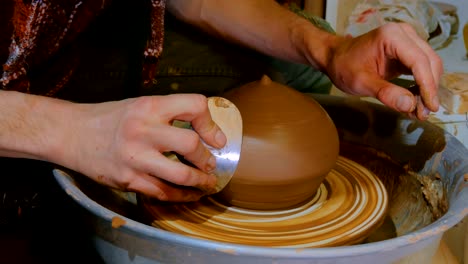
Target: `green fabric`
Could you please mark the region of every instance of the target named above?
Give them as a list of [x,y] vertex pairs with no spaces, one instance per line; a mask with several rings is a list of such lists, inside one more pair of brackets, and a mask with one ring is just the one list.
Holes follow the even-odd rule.
[[[290,86],[302,92],[315,93],[329,93],[331,86],[329,79],[322,73],[309,66],[276,59],[210,36],[168,14],[166,18],[164,47],[153,86],[144,88],[140,85],[141,61],[146,35],[145,26],[148,22],[144,8],[135,2],[131,5],[124,1],[116,1],[107,14],[100,18],[82,38],[80,45],[84,46],[80,65],[64,91],[58,97],[79,102],[98,102],[144,95],[179,93],[200,93],[208,96],[219,95],[228,90],[252,81],[259,80],[264,73],[273,80]],[[326,28],[320,19],[308,16],[304,11],[296,10],[299,15],[308,17],[309,21],[320,24],[322,28]]]
[[193,27],[178,20],[169,14],[166,18],[165,37],[163,51],[158,67],[156,79],[152,87],[141,88],[139,93],[144,95],[151,94],[192,93],[200,93],[209,96],[219,95],[228,90],[258,79],[267,72],[268,65],[261,59],[261,55],[254,51],[237,46],[211,36]]
[[301,9],[294,3],[290,5],[289,4],[289,9],[298,15],[308,20],[317,27],[330,33],[336,34],[335,30],[334,30],[328,22],[322,18],[315,16],[312,15]]
[[[278,75],[282,77],[284,83],[302,92],[309,93],[329,94],[332,86],[330,79],[323,73],[307,65],[289,62],[279,59],[267,57],[268,64],[272,67],[272,69],[278,73]],[[314,25],[323,30],[335,34],[334,30],[327,21],[319,17],[312,15],[301,9],[295,3],[289,5],[289,9],[298,15],[310,21]]]
[[282,83],[283,83],[299,91],[306,93],[312,93],[329,94],[332,86],[330,79],[326,75],[319,71],[307,65],[293,63],[278,59],[274,58],[270,58],[269,66],[273,69],[283,78]]

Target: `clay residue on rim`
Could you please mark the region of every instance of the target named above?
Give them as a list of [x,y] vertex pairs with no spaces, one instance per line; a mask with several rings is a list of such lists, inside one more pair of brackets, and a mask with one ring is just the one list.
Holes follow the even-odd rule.
[[111,226],[114,228],[118,228],[126,224],[126,221],[122,218],[118,216],[114,216],[111,221]]
[[[376,174],[384,184],[388,191],[390,199],[389,208],[389,219],[393,222],[396,234],[394,236],[401,236],[417,230],[430,224],[446,213],[448,209],[448,200],[441,180],[434,176],[428,175],[422,175],[409,170],[409,167],[401,165],[393,161],[391,157],[382,152],[366,146],[341,142],[340,149],[340,154],[364,166]],[[388,230],[376,230],[380,232],[388,233]],[[391,235],[385,234],[386,238],[392,237]]]

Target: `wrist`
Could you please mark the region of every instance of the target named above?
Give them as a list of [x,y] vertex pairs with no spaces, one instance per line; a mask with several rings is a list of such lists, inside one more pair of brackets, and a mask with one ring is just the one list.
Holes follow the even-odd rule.
[[331,34],[325,38],[326,45],[324,45],[323,58],[321,58],[320,62],[320,66],[321,71],[328,75],[330,74],[330,65],[332,65],[332,62],[337,53],[338,48],[345,38],[341,36],[335,35],[331,35]]
[[78,115],[79,111],[79,105],[67,101],[38,96],[34,99],[37,100],[30,118],[30,122],[36,131],[36,139],[32,138],[31,143],[25,148],[25,153],[32,155],[36,159],[44,160],[53,163],[68,167],[71,160],[69,155],[72,155],[79,127],[77,123],[80,119]]
[[52,103],[44,105],[43,114],[51,116],[50,120],[49,127],[44,129],[44,133],[48,136],[48,140],[43,145],[43,150],[41,154],[47,161],[72,169],[75,169],[76,164],[74,162],[78,147],[80,130],[82,117],[82,112],[80,105],[66,101],[54,100]]
[[292,41],[297,48],[299,54],[301,54],[304,60],[303,62],[308,64],[326,74],[328,66],[333,57],[336,50],[344,37],[336,35],[321,29],[313,25],[308,21],[301,18],[302,22],[296,24],[292,31]]

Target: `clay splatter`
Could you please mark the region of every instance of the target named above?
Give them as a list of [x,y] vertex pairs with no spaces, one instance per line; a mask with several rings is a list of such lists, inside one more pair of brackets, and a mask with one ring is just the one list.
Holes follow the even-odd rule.
[[126,221],[120,217],[119,216],[115,216],[112,218],[112,222],[111,224],[113,228],[118,228],[126,224]]

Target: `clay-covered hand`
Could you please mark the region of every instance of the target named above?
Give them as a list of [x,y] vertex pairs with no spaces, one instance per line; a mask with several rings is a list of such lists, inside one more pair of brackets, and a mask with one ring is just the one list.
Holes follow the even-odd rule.
[[[437,94],[439,80],[443,72],[443,66],[440,58],[425,40],[421,39],[410,25],[402,23],[389,23],[375,30],[355,38],[337,37],[332,47],[325,70],[336,86],[342,90],[351,94],[375,97],[388,106],[398,111],[403,112],[421,119],[426,119],[431,111],[437,111],[439,106]],[[386,81],[397,77],[402,74],[412,74],[419,88],[415,94],[406,89]]]
[[[208,108],[207,98],[201,95],[190,94],[178,95],[143,97],[114,102],[109,102],[92,105],[79,105],[82,109],[77,121],[73,120],[79,124],[70,140],[66,153],[72,153],[67,159],[75,162],[64,161],[68,167],[72,168],[86,175],[103,184],[119,189],[138,192],[165,201],[190,201],[197,200],[203,195],[214,191],[216,183],[216,176],[208,174],[217,166],[215,159],[203,144],[201,139],[211,146],[219,148],[224,146],[226,139],[224,134],[211,118]],[[200,169],[189,166],[165,156],[166,152],[176,152]],[[171,125],[174,120],[189,121],[194,129],[179,128]]]

